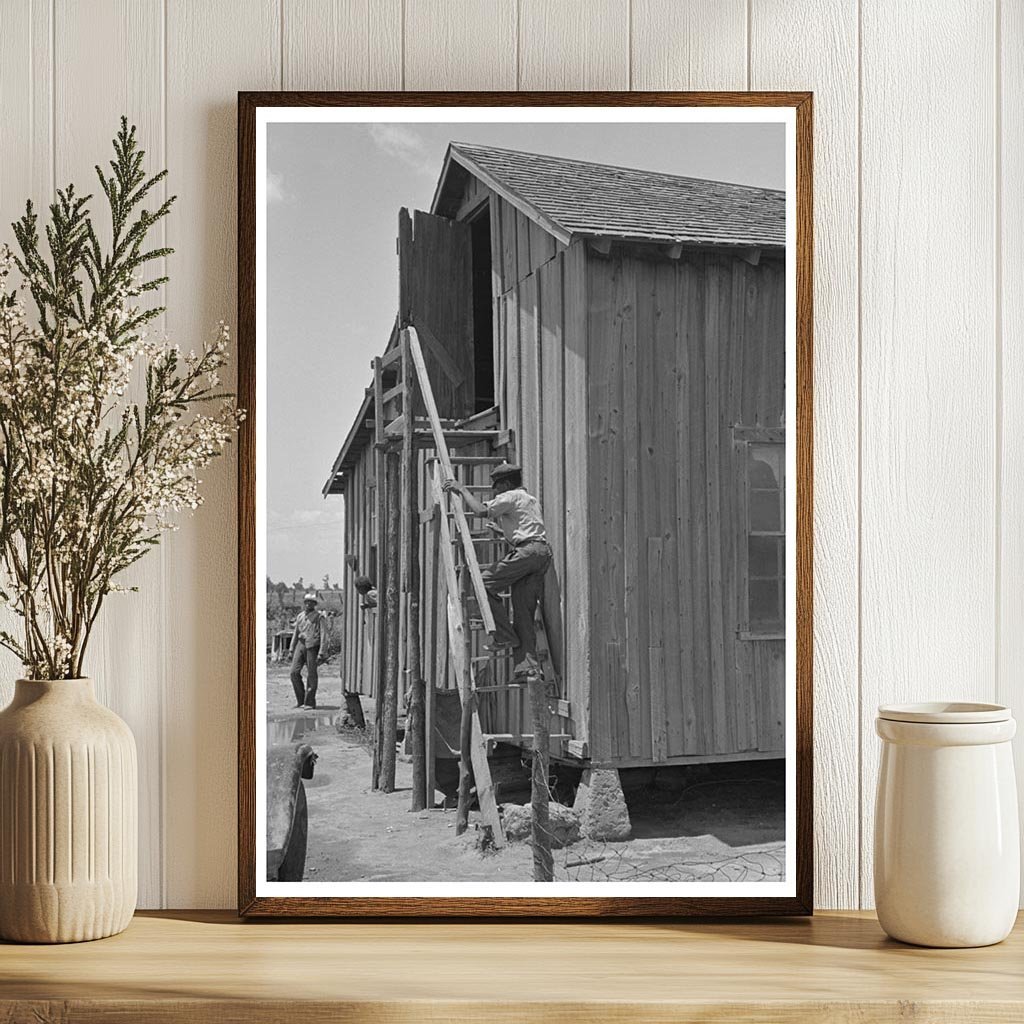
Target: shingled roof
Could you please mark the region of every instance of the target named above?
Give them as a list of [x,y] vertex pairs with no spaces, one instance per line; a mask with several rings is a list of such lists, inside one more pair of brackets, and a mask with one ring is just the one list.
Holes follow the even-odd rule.
[[434,202],[435,212],[453,214],[444,208],[451,192],[447,187],[453,164],[473,174],[565,243],[575,236],[619,238],[657,242],[721,246],[780,247],[785,245],[785,192],[767,189],[460,142],[451,142]]

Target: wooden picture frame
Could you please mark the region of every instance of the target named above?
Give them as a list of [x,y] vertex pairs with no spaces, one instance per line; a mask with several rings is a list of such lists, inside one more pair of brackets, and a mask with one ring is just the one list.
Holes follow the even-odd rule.
[[[252,917],[304,916],[445,918],[458,917],[704,917],[811,914],[813,905],[812,782],[812,502],[812,94],[805,92],[610,92],[452,93],[240,92],[238,102],[238,401],[249,412],[240,432],[238,492],[239,577],[238,824],[238,913]],[[789,895],[745,896],[666,895],[556,896],[403,895],[309,896],[291,891],[283,895],[259,895],[257,853],[257,778],[264,769],[257,752],[257,672],[257,659],[263,647],[257,640],[257,440],[257,125],[262,108],[520,108],[528,121],[531,108],[586,107],[635,108],[640,121],[644,110],[659,108],[789,108],[795,131],[795,189],[791,189],[787,217],[795,220],[795,248],[784,250],[795,271],[794,323],[788,336],[795,345],[795,555],[795,630],[788,651],[795,664],[795,682],[786,729],[795,777],[795,807],[788,808],[794,823],[795,873]],[[393,337],[394,358],[412,359],[407,332]],[[435,340],[427,329],[427,340],[417,339],[415,348],[430,361]],[[378,372],[376,399],[384,406]],[[403,280],[401,306],[411,286]],[[658,559],[659,545],[647,557]]]

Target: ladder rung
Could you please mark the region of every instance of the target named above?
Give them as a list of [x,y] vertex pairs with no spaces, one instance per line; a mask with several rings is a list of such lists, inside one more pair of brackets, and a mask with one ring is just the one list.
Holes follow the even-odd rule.
[[488,440],[497,438],[498,431],[487,429],[473,429],[443,428],[442,432],[446,438],[450,437],[456,440]]
[[381,402],[386,403],[397,397],[402,396],[406,393],[406,389],[404,383],[400,383],[383,393]]
[[506,684],[500,684],[480,686],[474,686],[473,690],[477,693],[498,692],[508,690],[521,690],[526,688],[527,684],[523,683],[510,683]]
[[402,356],[402,351],[401,346],[396,346],[396,348],[390,352],[385,354],[381,359],[381,368],[383,369],[400,360]]
[[[449,460],[452,464],[481,465],[487,464],[496,465],[501,464],[507,461],[504,457],[480,456],[450,456]],[[429,463],[439,461],[438,456],[429,456],[425,461]]]

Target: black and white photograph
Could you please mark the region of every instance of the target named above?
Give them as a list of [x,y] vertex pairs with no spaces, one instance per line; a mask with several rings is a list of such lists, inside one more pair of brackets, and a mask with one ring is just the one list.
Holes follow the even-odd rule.
[[259,896],[359,897],[472,896],[782,897],[794,895],[795,568],[794,118],[791,108],[658,110],[427,108],[262,109],[257,120],[256,195],[256,891]]

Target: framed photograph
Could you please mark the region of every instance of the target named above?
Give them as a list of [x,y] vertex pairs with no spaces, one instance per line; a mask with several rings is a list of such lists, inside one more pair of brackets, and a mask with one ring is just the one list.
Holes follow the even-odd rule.
[[803,914],[812,913],[812,218],[810,93],[240,93],[239,98],[239,402],[248,412],[241,436],[239,491],[239,909],[243,915],[425,916],[641,916]]

